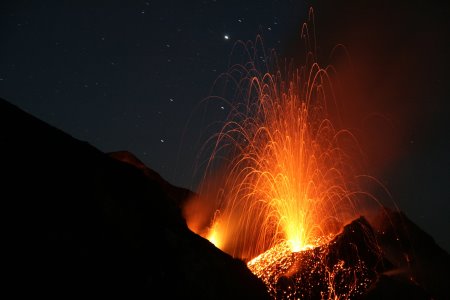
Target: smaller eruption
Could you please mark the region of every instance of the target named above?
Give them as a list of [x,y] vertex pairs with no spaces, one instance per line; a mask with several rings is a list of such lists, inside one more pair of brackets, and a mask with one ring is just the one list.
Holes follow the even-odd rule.
[[222,248],[223,244],[221,241],[220,237],[220,233],[218,229],[219,225],[219,223],[214,223],[212,229],[211,227],[208,231],[207,237],[206,238],[218,248]]

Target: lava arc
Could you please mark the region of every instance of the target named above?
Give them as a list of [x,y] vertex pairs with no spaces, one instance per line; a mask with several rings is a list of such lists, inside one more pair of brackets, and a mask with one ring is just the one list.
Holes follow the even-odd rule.
[[[302,28],[301,35],[307,49],[304,64],[297,69],[292,63],[280,64],[275,52],[261,56],[262,39],[257,39],[255,43],[241,43],[242,48],[251,56],[246,64],[234,64],[222,79],[233,84],[233,98],[228,102],[231,112],[219,132],[208,140],[212,149],[199,195],[208,198],[201,200],[215,203],[208,229],[203,232],[196,230],[227,253],[251,263],[251,270],[257,270],[257,257],[270,249],[284,249],[277,255],[273,255],[274,260],[280,259],[284,252],[297,252],[321,246],[336,236],[346,223],[358,216],[359,206],[369,195],[358,186],[358,177],[361,171],[357,162],[360,154],[357,141],[350,131],[340,127],[338,115],[330,113],[336,111],[336,99],[334,91],[337,73],[332,65],[322,66],[318,63],[315,51],[315,38],[311,26],[314,22],[312,9],[309,19]],[[214,175],[219,168],[221,176]]]

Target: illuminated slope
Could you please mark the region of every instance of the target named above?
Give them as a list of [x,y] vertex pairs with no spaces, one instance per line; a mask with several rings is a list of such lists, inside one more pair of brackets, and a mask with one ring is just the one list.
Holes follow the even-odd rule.
[[270,249],[248,263],[250,270],[265,282],[271,295],[276,299],[352,299],[360,297],[366,293],[368,288],[375,280],[379,271],[383,270],[389,263],[382,258],[381,252],[376,244],[373,230],[364,218],[360,218],[345,226],[342,232],[329,242],[318,247],[298,252],[292,252],[287,244],[280,244]]

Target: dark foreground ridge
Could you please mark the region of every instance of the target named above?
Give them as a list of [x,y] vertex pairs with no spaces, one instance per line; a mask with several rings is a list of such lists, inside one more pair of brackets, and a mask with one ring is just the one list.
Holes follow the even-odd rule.
[[5,285],[18,298],[24,294],[38,297],[66,299],[70,296],[107,298],[120,296],[124,299],[146,298],[153,299],[159,295],[160,299],[267,299],[268,295],[264,284],[251,273],[243,262],[235,259],[216,248],[208,241],[193,233],[188,229],[177,205],[178,197],[185,197],[189,192],[179,188],[173,187],[154,174],[153,178],[139,168],[119,160],[123,155],[109,155],[101,152],[87,143],[78,140],[22,111],[4,100],[0,99],[0,115],[2,147],[2,200],[6,238],[2,242],[8,267],[3,269],[8,279]]
[[[242,261],[234,259],[188,229],[179,208],[193,193],[188,190],[173,186],[129,152],[104,153],[39,120],[0,98],[0,113],[2,148],[2,198],[5,232],[3,243],[7,281],[3,283],[16,298],[26,295],[63,299],[73,296],[84,297],[120,297],[126,299],[268,299],[269,295],[263,282],[253,275]],[[283,298],[288,287],[294,284],[297,288],[296,296],[305,299],[319,299],[337,294],[346,294],[346,299],[449,299],[448,284],[450,280],[450,256],[429,236],[407,218],[403,213],[382,209],[378,215],[368,221],[363,216],[349,224],[328,245],[303,252],[291,254],[292,266],[286,274],[280,274],[274,282],[272,295]],[[329,278],[334,281],[333,290],[329,289]],[[361,286],[351,286],[357,277]],[[324,274],[334,274],[324,280]]]

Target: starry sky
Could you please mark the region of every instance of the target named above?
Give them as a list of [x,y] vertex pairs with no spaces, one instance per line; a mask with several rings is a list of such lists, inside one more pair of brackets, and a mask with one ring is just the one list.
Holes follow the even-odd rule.
[[[57,128],[106,152],[128,150],[173,184],[194,189],[196,185],[192,175],[195,160],[199,150],[199,136],[204,129],[205,120],[198,122],[195,112],[202,100],[209,96],[216,77],[228,69],[232,47],[239,40],[253,40],[261,34],[266,48],[275,49],[279,55],[299,61],[302,44],[299,37],[301,26],[306,19],[310,5],[315,9],[318,52],[324,61],[334,45],[341,43],[347,46],[355,66],[354,86],[342,104],[346,126],[362,133],[362,145],[367,154],[368,169],[385,184],[402,210],[421,227],[432,235],[441,246],[450,252],[450,133],[450,86],[449,67],[450,39],[449,10],[447,6],[430,5],[419,1],[377,1],[369,4],[354,0],[324,1],[271,0],[251,1],[219,0],[190,1],[172,0],[112,1],[37,1],[5,0],[0,3],[0,96]],[[203,115],[209,122],[225,120],[227,108],[217,103],[209,105]],[[370,116],[383,116],[383,122]]]

